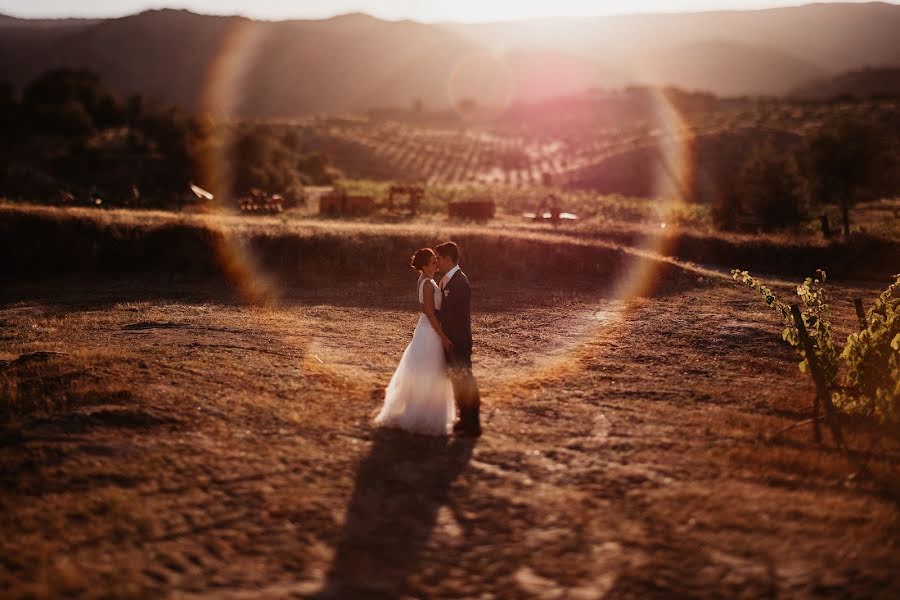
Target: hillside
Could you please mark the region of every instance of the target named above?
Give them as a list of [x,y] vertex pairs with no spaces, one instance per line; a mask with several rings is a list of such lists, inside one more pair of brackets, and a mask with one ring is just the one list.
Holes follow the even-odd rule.
[[99,22],[99,19],[66,18],[54,19],[23,19],[4,14],[0,14],[0,28],[43,28],[48,29],[53,28],[76,27],[84,27]]
[[771,95],[781,95],[795,88],[792,82],[814,79],[823,76],[828,71],[793,55],[765,46],[757,46],[718,41],[709,41],[653,51],[641,56],[635,63],[641,82],[653,85],[672,85],[691,90],[712,90],[721,95],[740,95],[749,93]]
[[[294,117],[314,113],[356,112],[375,107],[407,107],[417,100],[429,108],[444,108],[461,98],[447,87],[451,79],[482,105],[514,93],[513,100],[533,101],[595,87],[619,87],[632,83],[668,84],[726,94],[780,94],[849,69],[900,65],[900,6],[876,3],[811,5],[797,8],[667,15],[638,15],[477,25],[428,25],[409,21],[391,22],[356,13],[329,19],[264,22],[235,17],[207,16],[178,10],[158,10],[110,20],[28,20],[0,17],[0,78],[20,87],[50,67],[69,66],[93,68],[121,94],[140,92],[162,103],[174,103],[189,109],[210,108],[244,116]],[[501,81],[501,91],[484,95],[471,56],[481,54],[490,82]],[[504,56],[492,56],[485,51],[505,47]]]
[[431,106],[446,101],[446,81],[457,58],[472,52],[474,48],[454,35],[412,22],[385,22],[363,15],[348,15],[321,21],[256,22],[238,17],[218,17],[199,15],[184,11],[163,10],[61,30],[22,26],[0,32],[0,77],[20,86],[48,68],[59,66],[85,66],[94,69],[120,93],[141,92],[157,100],[192,109],[204,108],[207,90],[222,96],[221,82],[225,80],[235,96],[227,105],[241,115],[290,116],[315,112],[341,113],[378,105],[408,106],[418,97]]
[[843,73],[834,77],[816,80],[798,88],[791,95],[796,98],[810,100],[816,100],[829,99],[844,96],[850,96],[858,98],[868,98],[882,96],[900,96],[900,68],[867,68]]

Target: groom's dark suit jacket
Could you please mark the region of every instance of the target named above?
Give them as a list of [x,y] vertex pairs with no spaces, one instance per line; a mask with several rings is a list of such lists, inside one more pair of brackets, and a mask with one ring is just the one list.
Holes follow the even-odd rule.
[[438,312],[438,318],[444,332],[453,343],[453,349],[448,357],[450,362],[471,367],[472,341],[470,308],[471,302],[471,291],[468,279],[460,269],[453,276],[444,286],[442,303],[441,308]]

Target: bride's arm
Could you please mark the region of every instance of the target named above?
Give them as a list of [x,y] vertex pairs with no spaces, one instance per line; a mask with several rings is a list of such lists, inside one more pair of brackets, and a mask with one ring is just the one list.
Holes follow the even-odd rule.
[[[428,319],[431,325],[441,338],[443,345],[448,350],[452,347],[452,343],[443,331],[440,323],[435,312],[434,290],[430,288],[427,293],[423,293],[423,298],[422,311]],[[428,283],[430,287],[435,285],[432,283]]]

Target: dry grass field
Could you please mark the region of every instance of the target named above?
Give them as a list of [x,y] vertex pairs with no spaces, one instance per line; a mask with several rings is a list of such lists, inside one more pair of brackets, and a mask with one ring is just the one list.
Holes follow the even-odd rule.
[[[443,225],[302,224],[271,234],[291,252],[316,247],[327,268],[310,277],[283,277],[284,269],[304,270],[304,261],[258,261],[279,273],[277,298],[255,305],[216,274],[199,246],[184,265],[149,259],[146,273],[115,261],[146,242],[181,242],[165,215],[136,215],[150,230],[109,213],[101,225],[82,215],[75,230],[59,215],[58,232],[86,231],[98,244],[85,251],[78,235],[46,242],[53,251],[88,262],[42,265],[48,254],[29,248],[38,277],[8,277],[0,292],[0,590],[8,598],[674,598],[796,597],[895,598],[900,594],[900,446],[892,434],[850,424],[851,459],[830,445],[816,445],[807,426],[780,431],[808,417],[814,387],[799,372],[774,317],[762,303],[714,269],[643,254],[607,242],[533,232],[512,235]],[[459,233],[469,254],[474,293],[475,373],[482,389],[485,433],[479,440],[434,439],[372,428],[372,418],[416,320],[412,276],[392,262],[415,243]],[[838,338],[854,328],[852,297],[870,298],[882,284],[843,281],[832,289]],[[625,295],[616,283],[649,263],[658,281]],[[261,226],[236,220],[228,231]],[[561,264],[571,267],[571,275],[553,276]]]
[[[673,0],[660,15],[586,2],[570,17],[554,16],[558,8],[496,3],[354,2],[352,14],[339,2],[256,2],[215,16],[192,13],[205,1],[148,10],[120,1],[109,19],[84,3],[19,2],[0,20],[0,600],[413,600],[900,599],[900,156],[899,6],[878,3],[688,13]],[[410,254],[448,240],[458,242],[473,292],[474,374],[480,386],[482,437],[429,437],[374,426],[387,386],[420,318]],[[830,311],[820,308],[819,269],[826,272]],[[814,372],[829,419],[820,425],[812,376]],[[792,349],[809,342],[811,329],[819,364]],[[783,330],[799,296],[807,311]],[[839,430],[824,394],[834,393]]]

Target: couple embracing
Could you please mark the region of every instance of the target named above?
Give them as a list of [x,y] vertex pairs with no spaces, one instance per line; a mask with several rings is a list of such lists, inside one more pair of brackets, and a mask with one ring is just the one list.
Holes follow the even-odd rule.
[[[417,291],[421,313],[411,341],[405,350],[386,390],[384,404],[375,420],[377,424],[427,435],[446,435],[451,427],[454,434],[465,437],[478,437],[481,433],[479,413],[480,401],[477,384],[471,371],[472,341],[470,309],[471,293],[468,279],[459,266],[459,247],[453,242],[446,242],[432,249],[423,247],[412,256],[410,266],[419,272]],[[434,275],[438,272],[445,273],[439,282],[435,282]]]

